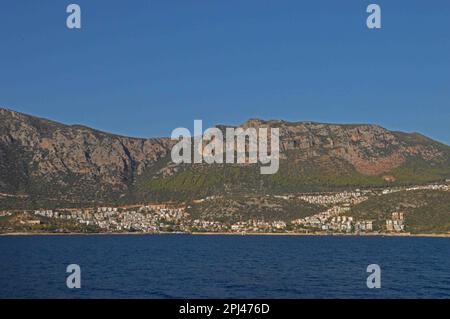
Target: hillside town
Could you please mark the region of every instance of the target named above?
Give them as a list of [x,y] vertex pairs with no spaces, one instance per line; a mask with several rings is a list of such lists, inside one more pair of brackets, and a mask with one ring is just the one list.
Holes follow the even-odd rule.
[[107,232],[133,232],[156,233],[162,231],[184,231],[187,218],[187,214],[183,208],[173,207],[169,207],[165,205],[146,205],[132,208],[120,207],[99,207],[95,210],[88,209],[86,210],[67,210],[63,211],[43,210],[38,210],[34,211],[34,215],[50,218],[57,218],[67,220],[73,220],[86,225],[94,225]]
[[[60,221],[59,225],[54,232],[64,232],[64,223],[75,223],[82,228],[91,227],[93,232],[110,233],[171,233],[175,232],[186,233],[300,233],[311,234],[318,233],[359,234],[379,232],[394,233],[401,233],[406,231],[405,213],[401,211],[391,211],[388,219],[379,224],[375,220],[357,219],[349,214],[353,206],[366,201],[369,197],[401,191],[430,190],[449,191],[449,184],[433,184],[412,187],[371,190],[360,190],[331,193],[275,195],[274,197],[288,201],[294,199],[299,199],[309,203],[323,206],[323,211],[309,216],[292,220],[268,220],[252,218],[233,222],[224,222],[192,218],[188,211],[189,205],[168,203],[164,204],[151,204],[115,207],[102,207],[78,209],[64,209],[58,210],[42,209],[30,211],[0,211],[0,218],[10,218],[17,217],[18,225],[26,225],[31,228],[54,221]],[[198,203],[216,200],[218,196],[212,196],[192,201]]]

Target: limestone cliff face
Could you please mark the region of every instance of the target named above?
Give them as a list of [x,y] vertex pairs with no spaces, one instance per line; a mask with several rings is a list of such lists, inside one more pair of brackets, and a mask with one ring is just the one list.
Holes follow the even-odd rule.
[[[204,177],[194,178],[199,170],[196,166],[187,167],[194,172],[190,175],[182,174],[185,169],[170,162],[170,150],[174,143],[167,138],[153,139],[130,138],[106,133],[78,125],[70,126],[0,108],[0,207],[4,198],[13,196],[77,203],[83,202],[94,203],[117,200],[126,195],[139,201],[140,195],[132,197],[134,192],[141,194],[155,190],[168,193],[177,188],[189,193],[191,189],[202,190],[201,194],[238,188],[240,192],[245,191],[242,185],[258,188],[263,185],[266,191],[271,191],[277,182],[290,192],[295,192],[305,176],[317,184],[323,176],[327,184],[343,184],[328,178],[330,174],[337,177],[352,175],[376,177],[388,182],[394,182],[399,178],[403,178],[402,182],[416,182],[450,177],[450,148],[421,135],[389,131],[377,125],[344,125],[297,122],[249,120],[241,127],[278,127],[280,131],[281,162],[279,176],[270,176],[261,181],[247,174],[237,175],[235,181],[227,180],[226,173],[215,173],[216,166],[208,166],[206,173],[200,165]],[[239,169],[243,171],[250,168],[244,165]],[[416,178],[420,174],[426,177]],[[314,171],[313,176],[308,170]]]
[[393,169],[404,164],[409,157],[416,157],[430,162],[443,163],[448,162],[448,148],[432,140],[418,134],[408,134],[389,131],[377,125],[347,125],[325,124],[308,122],[292,123],[281,121],[272,121],[250,120],[243,125],[243,127],[280,127],[280,142],[281,152],[296,151],[296,161],[307,161],[313,158],[334,158],[343,160],[349,163],[360,173],[366,175],[378,175],[389,172]]
[[[124,137],[105,133],[81,126],[69,126],[0,108],[0,192],[9,193],[30,191],[30,186],[35,191],[47,193],[42,187],[53,189],[57,193],[62,190],[67,193],[58,195],[79,197],[77,190],[83,190],[83,196],[94,199],[103,192],[121,193],[125,191],[136,176],[165,156],[170,152],[170,139],[141,139]],[[10,178],[4,177],[16,174]]]

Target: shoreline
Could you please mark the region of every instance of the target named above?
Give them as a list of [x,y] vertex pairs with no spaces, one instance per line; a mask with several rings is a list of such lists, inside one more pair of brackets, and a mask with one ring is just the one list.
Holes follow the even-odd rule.
[[288,232],[282,233],[268,233],[248,232],[244,233],[222,232],[195,232],[191,233],[175,232],[145,233],[135,232],[113,233],[30,233],[19,232],[15,233],[1,233],[0,237],[31,236],[143,236],[166,235],[180,235],[203,236],[242,236],[240,237],[249,236],[269,236],[316,237],[402,237],[433,238],[450,238],[450,234],[422,234],[400,233],[397,234],[393,233],[364,233],[356,234],[334,233],[292,233]]

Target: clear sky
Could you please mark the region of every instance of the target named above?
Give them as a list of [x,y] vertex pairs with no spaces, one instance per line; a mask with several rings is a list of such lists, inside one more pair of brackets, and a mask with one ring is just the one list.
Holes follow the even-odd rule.
[[[216,124],[238,124],[250,118],[302,120],[342,123],[375,123],[394,130],[417,131],[450,145],[450,0],[394,0],[382,1],[344,0],[275,1],[255,0],[144,0],[140,1],[60,0],[0,0],[0,106],[70,124],[82,124],[118,134],[143,137],[168,136],[174,128],[182,126],[192,129],[194,119],[204,119],[204,127]],[[366,26],[366,6],[375,2],[382,7],[382,30],[369,30]],[[71,3],[80,4],[82,11],[82,30],[69,30],[66,26],[66,6]]]

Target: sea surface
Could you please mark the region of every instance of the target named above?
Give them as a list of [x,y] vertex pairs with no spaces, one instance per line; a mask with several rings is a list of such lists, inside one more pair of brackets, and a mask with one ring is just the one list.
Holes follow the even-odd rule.
[[[0,298],[450,298],[450,238],[379,237],[299,236],[225,236],[161,235],[99,235],[73,236],[22,236],[0,237]],[[70,264],[78,264],[81,268],[81,289],[69,289],[66,285],[66,267]],[[381,268],[381,289],[367,289],[368,264],[378,264]]]

